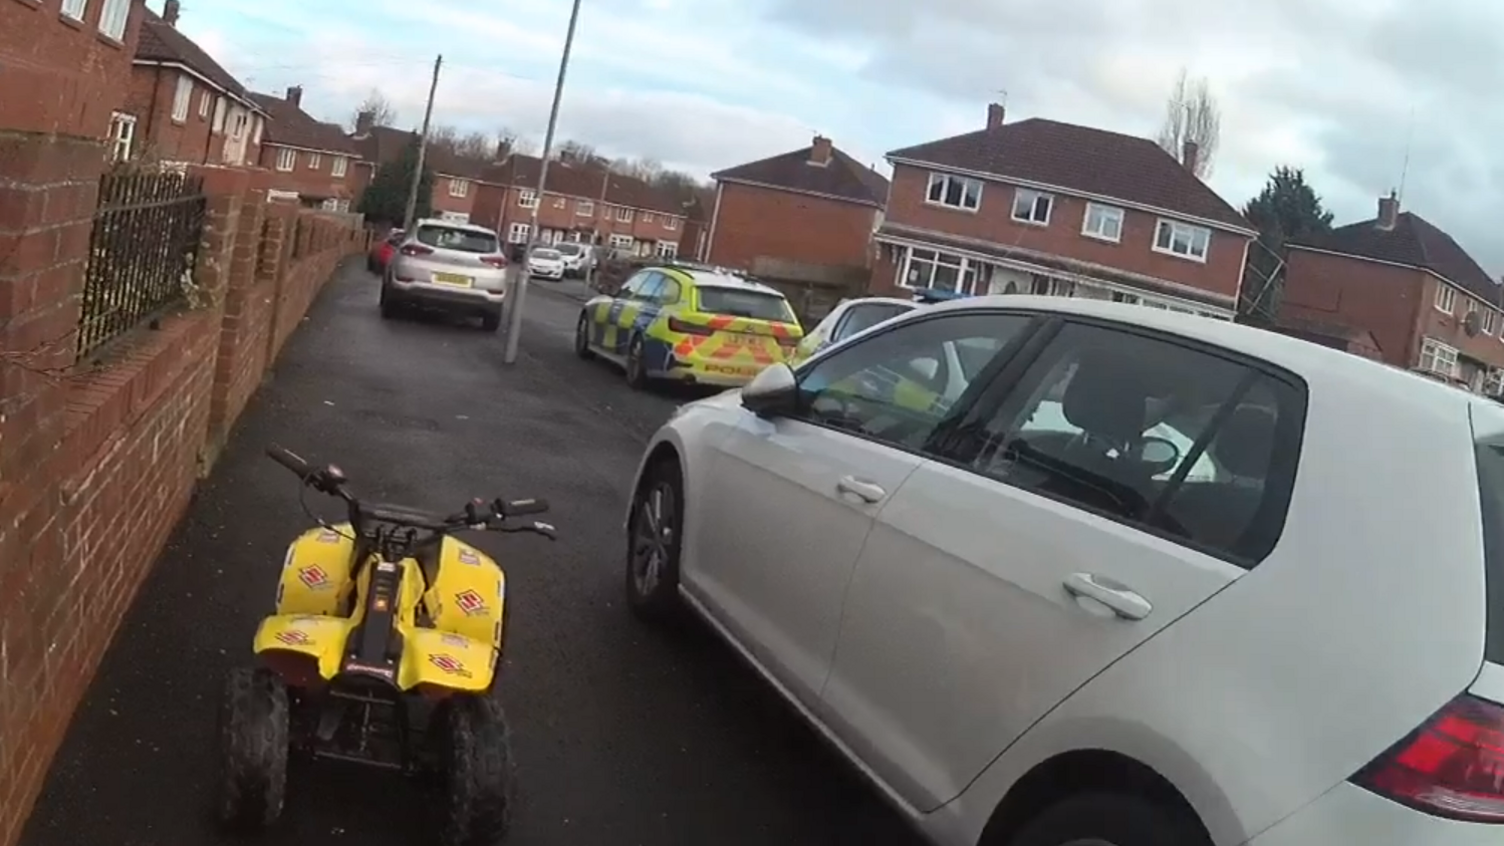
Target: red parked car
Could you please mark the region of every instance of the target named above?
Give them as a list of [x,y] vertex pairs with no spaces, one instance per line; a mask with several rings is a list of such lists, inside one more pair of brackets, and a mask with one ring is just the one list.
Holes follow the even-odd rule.
[[368,270],[373,273],[382,274],[395,252],[397,246],[401,241],[404,235],[404,229],[392,229],[385,238],[375,244],[368,255],[367,264]]

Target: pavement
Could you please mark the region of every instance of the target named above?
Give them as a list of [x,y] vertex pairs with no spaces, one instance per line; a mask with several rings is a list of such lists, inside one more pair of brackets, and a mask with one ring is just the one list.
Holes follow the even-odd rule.
[[[631,392],[610,365],[575,359],[569,346],[579,302],[541,282],[530,287],[518,364],[503,365],[501,337],[442,319],[379,320],[376,280],[356,264],[327,287],[247,412],[212,477],[205,482],[118,634],[70,728],[21,843],[25,846],[194,846],[248,842],[220,834],[212,824],[218,690],[226,669],[250,661],[249,642],[260,615],[267,613],[286,543],[309,523],[298,503],[296,482],[261,454],[272,441],[319,461],[339,463],[362,495],[450,511],[474,496],[541,496],[551,501],[561,539],[483,535],[474,539],[508,568],[511,622],[500,695],[511,721],[520,788],[511,844],[871,846],[918,846],[900,819],[703,625],[661,632],[635,623],[622,604],[622,518],[632,473],[647,436],[685,396]],[[412,846],[431,842],[426,807],[413,787],[390,775],[330,766],[292,773],[284,822],[253,842],[276,846]],[[336,515],[327,503],[309,501],[321,514]]]

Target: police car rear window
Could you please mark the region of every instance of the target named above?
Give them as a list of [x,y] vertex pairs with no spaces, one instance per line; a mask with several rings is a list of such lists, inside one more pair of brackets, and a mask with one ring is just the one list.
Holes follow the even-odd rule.
[[699,308],[701,312],[771,321],[791,321],[793,316],[786,301],[779,295],[737,288],[701,286],[698,290]]

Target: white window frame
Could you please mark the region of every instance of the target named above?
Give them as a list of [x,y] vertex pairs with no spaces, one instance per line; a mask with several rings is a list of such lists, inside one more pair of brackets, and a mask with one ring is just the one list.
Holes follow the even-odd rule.
[[1423,339],[1418,359],[1418,367],[1427,372],[1436,373],[1450,377],[1457,376],[1458,360],[1458,353],[1457,349],[1428,336]]
[[469,181],[462,179],[449,178],[448,195],[454,198],[464,198],[468,196]]
[[1436,296],[1434,301],[1434,305],[1437,310],[1449,315],[1453,314],[1455,309],[1456,291],[1449,284],[1438,282]]
[[[1151,247],[1156,252],[1199,263],[1206,263],[1212,235],[1208,228],[1160,217],[1157,222],[1153,241]],[[1160,246],[1160,234],[1169,229],[1169,238],[1167,246]],[[1177,240],[1183,240],[1186,245],[1186,252],[1175,250]],[[1200,249],[1199,254],[1196,248],[1199,239]]]
[[514,244],[524,244],[528,242],[530,234],[530,223],[515,222],[509,225],[508,236],[508,242]]
[[615,217],[618,222],[629,223],[633,222],[633,213],[632,209],[625,207],[617,207]]
[[1484,307],[1480,324],[1480,330],[1483,335],[1491,336],[1494,334],[1496,318],[1496,312],[1492,309]]
[[253,126],[252,143],[259,146],[262,142],[264,127],[264,120],[259,114],[253,117]]
[[320,170],[322,163],[322,155],[317,152],[312,152],[308,154],[307,161],[307,168],[311,170]]
[[191,77],[184,73],[178,75],[170,117],[173,122],[181,124],[186,121],[190,111],[192,95],[195,87]]
[[670,259],[677,258],[678,243],[674,242],[658,241],[656,247],[656,255],[661,258]]
[[538,198],[536,190],[532,189],[520,189],[518,199],[519,206],[523,208],[536,208],[538,204]]
[[104,0],[104,5],[101,12],[98,26],[100,33],[113,40],[123,42],[128,23],[132,0]]
[[339,156],[334,158],[331,168],[331,176],[335,178],[342,178],[346,176],[348,168],[348,158],[343,156]]
[[222,134],[224,131],[228,102],[223,96],[219,96],[215,101],[213,118],[211,126],[211,130],[213,134]]
[[555,198],[553,202],[553,207],[556,209],[566,209],[568,205],[568,198],[560,196]]
[[609,245],[614,248],[623,249],[631,248],[635,244],[635,239],[630,235],[612,234],[609,238]]
[[1114,243],[1120,243],[1125,219],[1125,212],[1122,208],[1088,201],[1083,218],[1082,236]]
[[[1026,188],[1016,188],[1011,211],[1012,221],[1042,227],[1048,227],[1053,210],[1054,196],[1048,193]],[[1041,203],[1043,207],[1043,216],[1039,216]]]
[[203,119],[208,117],[213,97],[212,93],[205,88],[200,95],[198,111],[198,118]]
[[80,22],[84,20],[87,8],[87,0],[63,0],[61,8],[61,15]]
[[[984,183],[978,179],[940,172],[930,172],[926,193],[926,203],[944,208],[974,213],[979,210],[984,190]],[[955,191],[954,202],[951,197],[953,187]]]
[[135,134],[137,126],[137,118],[133,115],[120,112],[113,112],[111,118],[110,137],[112,144],[112,160],[116,162],[129,160],[133,151]]
[[[956,269],[956,288],[950,289],[961,294],[973,290],[977,274],[982,263],[964,256],[937,249],[905,247],[899,278],[899,286],[911,290],[933,289],[935,276],[939,268]],[[925,265],[929,268],[927,279],[911,282],[911,274],[916,264]],[[926,258],[916,258],[916,252],[934,255],[934,259]]]
[[649,212],[644,212],[642,215],[642,222],[645,224],[650,224],[654,222],[654,217],[653,213]]
[[590,200],[577,200],[575,214],[578,216],[591,217],[595,215],[594,202]]
[[1485,394],[1491,397],[1497,396],[1504,392],[1504,369],[1496,368],[1490,368],[1486,377],[1484,387]]
[[291,172],[295,169],[297,160],[297,151],[292,148],[281,147],[277,149],[277,156],[275,164],[276,171],[281,172]]
[[678,229],[678,218],[671,216],[665,216],[664,221],[664,230],[674,231]]

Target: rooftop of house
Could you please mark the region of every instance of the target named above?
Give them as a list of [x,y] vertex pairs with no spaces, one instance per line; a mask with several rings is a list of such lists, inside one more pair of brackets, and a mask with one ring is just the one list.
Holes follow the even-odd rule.
[[195,72],[229,95],[251,105],[246,88],[202,48],[176,28],[175,17],[172,23],[148,9],[144,9],[143,25],[135,58],[137,62],[179,64]]
[[[1398,200],[1391,197],[1380,200],[1380,213],[1375,218],[1346,225],[1326,233],[1293,240],[1290,246],[1310,248],[1431,271],[1495,306],[1504,307],[1504,286],[1490,276],[1450,235],[1413,212],[1400,212]],[[1392,225],[1380,226],[1387,215],[1392,217]]]
[[987,128],[889,152],[889,160],[908,161],[1022,181],[1140,205],[1187,217],[1248,231],[1255,230],[1251,223],[1175,158],[1150,139],[1040,118],[1030,118],[1014,123],[1003,123],[1003,108],[995,104],[990,108]]
[[263,143],[295,147],[355,157],[361,152],[340,126],[319,121],[300,108],[301,88],[293,88],[284,96],[254,92],[248,96],[270,116],[263,131]]
[[888,179],[832,145],[829,139],[818,135],[808,147],[730,168],[711,174],[716,181],[755,184],[796,192],[831,197],[879,208],[886,206],[889,184]]

